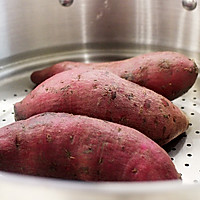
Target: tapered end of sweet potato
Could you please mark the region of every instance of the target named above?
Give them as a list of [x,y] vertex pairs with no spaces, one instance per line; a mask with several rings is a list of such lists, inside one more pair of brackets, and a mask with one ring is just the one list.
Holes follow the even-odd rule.
[[21,110],[24,108],[22,106],[21,108],[21,104],[20,106],[21,102],[16,102],[18,103],[14,104],[14,115],[15,121],[23,120],[27,118],[27,117],[22,114],[25,112],[25,110]]

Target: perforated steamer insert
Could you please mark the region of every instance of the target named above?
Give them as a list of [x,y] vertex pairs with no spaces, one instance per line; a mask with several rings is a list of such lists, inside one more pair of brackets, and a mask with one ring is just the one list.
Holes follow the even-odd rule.
[[[35,70],[46,67],[58,62],[65,60],[79,61],[90,62],[101,61],[116,60],[135,56],[147,52],[147,50],[139,48],[141,49],[117,50],[112,51],[98,50],[79,51],[69,52],[71,51],[49,54],[44,54],[43,56],[31,57],[13,62],[8,62],[0,66],[0,128],[13,122],[14,122],[14,113],[13,104],[23,99],[35,86],[30,79],[30,74]],[[182,174],[182,183],[200,183],[200,77],[198,76],[196,84],[185,94],[172,102],[186,113],[189,119],[190,123],[188,130],[168,145],[165,148],[175,165],[178,172]],[[190,53],[189,57],[194,59],[197,65],[200,63],[194,55]]]

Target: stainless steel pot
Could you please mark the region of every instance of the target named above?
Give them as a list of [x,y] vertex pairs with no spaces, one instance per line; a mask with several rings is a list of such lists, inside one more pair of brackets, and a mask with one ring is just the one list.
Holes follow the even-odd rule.
[[[30,1],[24,0],[0,0],[0,112],[0,128],[14,121],[13,112],[13,103],[23,98],[34,86],[29,79],[30,73],[34,70],[45,67],[63,60],[70,60],[88,62],[115,60],[121,59],[152,51],[171,50],[183,53],[200,63],[200,7],[200,1],[197,1],[197,7],[192,11],[184,9],[180,0],[170,0],[166,1],[156,0],[105,0],[101,1],[93,0],[75,0],[70,7],[62,7],[59,1],[39,0]],[[106,199],[110,200],[119,199],[165,200],[189,199],[200,198],[200,161],[199,157],[200,137],[200,127],[198,121],[200,117],[200,77],[188,93],[173,102],[187,113],[191,122],[187,134],[174,142],[167,151],[178,169],[182,174],[183,182],[173,181],[138,183],[88,183],[24,176],[2,172],[0,172],[0,199],[57,199],[70,199],[74,200],[83,199]]]

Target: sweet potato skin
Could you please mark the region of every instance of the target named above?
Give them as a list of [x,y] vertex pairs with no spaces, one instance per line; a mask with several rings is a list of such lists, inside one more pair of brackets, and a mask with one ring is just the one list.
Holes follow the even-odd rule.
[[39,85],[20,102],[16,103],[14,106],[16,120],[26,119],[34,115],[45,112],[63,112],[81,115],[85,115],[125,125],[134,128],[138,130],[158,143],[162,145],[168,142],[185,131],[188,127],[188,120],[181,110],[164,97],[146,88],[123,79],[112,73],[102,70],[96,70],[80,73],[79,69],[67,71],[58,74],[48,79]]
[[192,87],[196,80],[198,73],[198,68],[194,61],[190,59],[181,53],[168,51],[161,52],[155,52],[144,54],[128,59],[120,61],[109,62],[105,63],[89,63],[89,64],[77,62],[72,62],[68,61],[59,63],[45,69],[38,71],[33,72],[31,75],[31,79],[34,83],[38,84],[42,82],[46,79],[58,73],[76,68],[82,69],[83,68],[88,68],[89,70],[98,69],[104,69],[111,72],[116,74],[122,78],[126,79],[130,81],[146,87],[164,96],[170,100],[177,98],[185,93]]
[[0,170],[17,173],[47,177],[51,177],[74,180],[93,181],[147,181],[160,180],[179,179],[179,175],[176,170],[168,154],[159,146],[140,132],[131,128],[122,125],[91,118],[84,116],[73,115],[65,113],[42,113],[25,120],[15,122],[0,129]]

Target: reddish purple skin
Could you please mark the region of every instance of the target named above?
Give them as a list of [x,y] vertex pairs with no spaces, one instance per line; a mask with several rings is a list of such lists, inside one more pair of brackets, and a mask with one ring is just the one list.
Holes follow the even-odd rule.
[[175,52],[165,51],[167,52],[155,52],[141,55],[128,59],[120,61],[109,62],[105,63],[89,63],[89,64],[77,62],[72,62],[68,61],[59,63],[52,66],[39,71],[32,72],[31,79],[34,83],[38,84],[42,82],[48,78],[58,73],[76,68],[89,68],[90,70],[95,69],[106,69],[106,70],[116,74],[120,77],[136,83],[142,86],[144,86],[164,96],[170,100],[172,100],[182,95],[188,91],[192,87],[196,80],[198,73],[198,69],[194,61],[182,54]]
[[18,120],[26,119],[34,115],[45,112],[63,112],[81,115],[85,115],[121,124],[134,128],[138,130],[158,143],[158,144],[163,145],[182,133],[188,128],[188,120],[181,110],[164,97],[150,90],[123,79],[112,73],[102,70],[96,70],[80,73],[79,69],[67,71],[58,74],[48,79],[39,85],[20,102],[15,104],[14,108],[15,112],[15,119]]
[[84,116],[77,116],[64,113],[44,113],[32,117],[26,120],[19,121],[0,129],[0,170],[17,173],[47,177],[88,181],[151,181],[160,180],[179,179],[180,177],[167,153],[159,146],[140,132],[131,128],[105,121],[91,118]]

